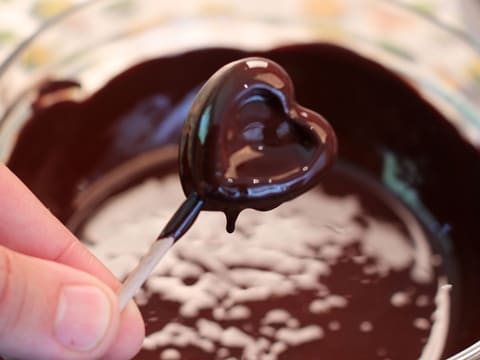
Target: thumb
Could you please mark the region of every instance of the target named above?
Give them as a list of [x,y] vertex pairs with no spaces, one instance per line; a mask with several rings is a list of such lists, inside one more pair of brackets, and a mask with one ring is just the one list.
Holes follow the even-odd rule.
[[61,264],[20,254],[0,246],[0,354],[20,359],[92,359],[99,358],[107,352],[114,342],[120,323],[120,316],[115,295],[110,288],[91,275]]

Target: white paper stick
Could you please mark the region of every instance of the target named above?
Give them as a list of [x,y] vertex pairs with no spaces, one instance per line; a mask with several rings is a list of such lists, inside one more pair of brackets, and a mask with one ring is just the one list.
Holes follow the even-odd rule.
[[148,278],[158,263],[164,256],[174,243],[174,239],[168,236],[167,238],[159,239],[154,242],[145,256],[140,261],[136,267],[128,276],[117,293],[119,306],[121,312]]

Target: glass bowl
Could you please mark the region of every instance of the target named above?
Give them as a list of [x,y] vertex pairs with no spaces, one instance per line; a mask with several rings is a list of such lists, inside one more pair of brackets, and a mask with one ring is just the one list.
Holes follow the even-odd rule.
[[[251,51],[261,51],[280,46],[320,42],[338,44],[376,61],[398,73],[445,115],[465,140],[477,148],[480,141],[480,56],[475,42],[412,10],[391,2],[378,0],[349,1],[341,0],[319,1],[312,0],[292,1],[190,1],[175,2],[144,0],[92,1],[72,9],[49,22],[18,47],[0,66],[0,159],[7,162],[20,132],[32,113],[32,105],[38,98],[38,90],[46,81],[72,79],[82,85],[66,92],[61,91],[42,99],[43,103],[53,104],[66,98],[81,101],[93,94],[118,73],[145,60],[202,48],[231,47]],[[416,159],[406,159],[384,151],[383,169],[375,175],[391,193],[413,211],[426,227],[446,234],[444,246],[459,268],[460,277],[468,277],[466,289],[460,294],[453,285],[451,300],[461,308],[453,314],[455,334],[449,334],[444,353],[442,347],[431,355],[432,359],[456,353],[480,338],[480,329],[474,322],[480,323],[480,313],[472,310],[480,300],[476,294],[480,288],[472,285],[478,248],[471,223],[453,224],[438,214],[443,212],[424,200],[425,194],[418,193],[408,176],[416,165]],[[460,167],[458,176],[465,178],[465,186],[471,189],[471,202],[465,205],[465,210],[472,218],[480,202],[479,189],[473,185],[478,178],[480,163],[476,162]],[[74,229],[81,221],[57,215]],[[91,186],[89,180],[77,184],[80,194]],[[172,160],[172,151],[169,147],[164,158]],[[36,193],[48,206],[48,198]],[[32,144],[32,153],[36,152],[38,144]],[[156,314],[144,314],[147,321]],[[462,230],[449,232],[451,226]],[[174,211],[175,204],[171,204],[170,213]],[[137,251],[141,254],[146,246]],[[463,328],[469,329],[465,335]]]

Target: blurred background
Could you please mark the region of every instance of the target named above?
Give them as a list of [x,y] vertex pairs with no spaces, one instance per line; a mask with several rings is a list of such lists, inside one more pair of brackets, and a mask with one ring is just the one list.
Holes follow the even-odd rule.
[[[80,4],[89,0],[0,0],[0,63],[20,42],[31,34],[49,19],[73,6]],[[396,1],[412,8],[426,16],[436,18],[456,31],[464,31],[480,40],[480,0],[384,0],[388,1]],[[354,2],[357,0],[312,0],[311,5],[315,7],[319,15],[323,13],[330,15],[334,12],[341,12],[346,3]],[[213,10],[224,0],[197,0]],[[125,0],[121,2],[126,10],[134,0]],[[301,6],[305,6],[305,0]]]

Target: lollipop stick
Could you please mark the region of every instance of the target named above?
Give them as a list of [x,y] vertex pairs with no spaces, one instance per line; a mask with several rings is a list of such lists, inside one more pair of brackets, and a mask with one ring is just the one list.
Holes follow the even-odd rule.
[[188,197],[172,217],[163,230],[157,239],[152,245],[146,255],[142,258],[137,266],[128,276],[122,285],[117,294],[120,310],[123,310],[127,304],[148,278],[158,263],[177,240],[188,230],[195,220],[203,206],[203,202],[196,193],[192,193]]
[[170,237],[160,238],[154,242],[145,256],[141,260],[133,271],[128,276],[117,293],[120,310],[123,310],[128,303],[150,275],[158,263],[164,256],[170,248],[175,242],[174,238]]

